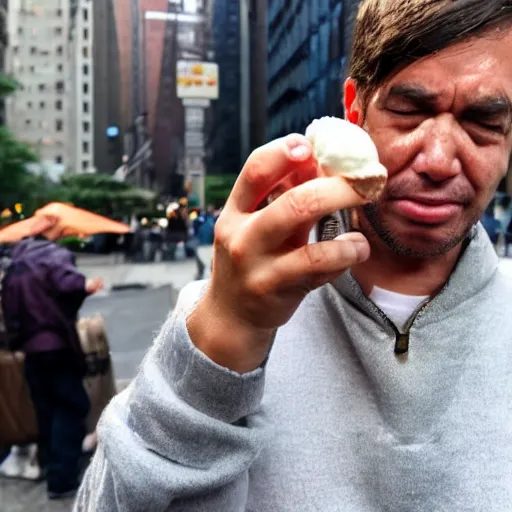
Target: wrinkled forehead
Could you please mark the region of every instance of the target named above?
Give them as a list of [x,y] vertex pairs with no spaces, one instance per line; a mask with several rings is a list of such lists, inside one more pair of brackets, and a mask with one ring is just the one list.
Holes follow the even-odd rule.
[[435,54],[415,62],[397,71],[382,84],[376,92],[377,96],[387,95],[396,85],[409,84],[422,84],[425,89],[438,96],[440,102],[454,104],[467,100],[474,101],[484,97],[503,96],[512,101],[512,28],[505,31],[490,34],[451,46]]

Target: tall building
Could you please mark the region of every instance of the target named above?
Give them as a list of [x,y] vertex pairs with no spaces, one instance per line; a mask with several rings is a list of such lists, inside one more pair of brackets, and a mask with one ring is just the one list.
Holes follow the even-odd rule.
[[114,7],[114,0],[92,0],[93,30],[93,52],[92,56],[93,78],[93,99],[94,153],[94,165],[99,172],[114,173],[122,163],[123,149],[121,127],[121,112],[120,91],[121,85],[119,52],[116,22]]
[[[7,28],[7,18],[8,0],[0,0],[0,73],[5,73],[5,60],[8,42]],[[5,124],[5,99],[0,97],[0,126]]]
[[[154,8],[167,8],[167,0],[113,0],[119,63],[119,85],[118,94],[120,102],[120,126],[123,137],[122,141],[123,161],[126,165],[125,178],[138,186],[153,187],[155,179],[152,158],[152,145],[148,127],[147,103],[145,81],[145,73],[144,14],[146,10]],[[159,61],[158,57],[153,55],[151,61]]]
[[71,130],[73,143],[70,145],[74,171],[79,172],[97,171],[112,174],[121,166],[123,151],[120,89],[121,84],[118,42],[113,0],[73,0],[71,12],[70,46],[71,90],[72,101],[70,107]]
[[142,66],[143,79],[142,83],[143,101],[147,113],[149,135],[152,141],[155,178],[160,190],[167,194],[176,195],[183,193],[184,170],[184,139],[185,119],[182,101],[177,97],[176,86],[177,63],[178,59],[205,60],[209,39],[206,29],[210,0],[187,0],[183,2],[155,0],[139,0],[143,10],[141,14]]
[[69,38],[70,44],[70,69],[71,73],[70,90],[69,124],[70,128],[70,166],[73,172],[90,172],[96,168],[94,158],[95,153],[94,134],[94,76],[93,55],[94,29],[92,7],[91,2],[82,0],[74,0],[71,11],[71,21]]
[[132,67],[133,63],[132,50],[132,41],[133,37],[132,22],[132,0],[114,0],[114,9],[117,38],[117,44],[119,52],[119,61],[120,83],[119,95],[121,106],[121,130],[124,135],[133,122],[133,104]]
[[240,94],[240,6],[238,0],[216,0],[213,9],[212,32],[215,60],[219,65],[219,99],[212,104],[210,115],[210,131],[207,145],[209,149],[208,154],[207,169],[209,174],[228,174],[240,172],[241,155],[240,151],[241,143]]
[[[213,103],[209,113],[208,156],[208,174],[238,174],[242,165],[242,131],[246,129],[249,145],[249,152],[267,141],[267,2],[256,0],[247,1],[248,7],[247,33],[241,34],[240,12],[240,0],[216,0],[213,8],[212,25],[213,48],[215,60],[219,65],[219,80],[220,86],[219,99]],[[247,67],[248,81],[241,80],[241,45],[248,45],[249,63]],[[248,83],[248,119],[242,122],[242,88],[244,83]]]
[[344,6],[342,0],[321,0],[309,1],[269,0],[268,27],[268,135],[271,140],[292,132],[303,132],[309,123],[315,118],[326,115],[342,115],[341,97],[342,81],[348,61],[347,57],[351,15],[358,2],[347,2]]
[[13,74],[21,85],[20,89],[7,100],[7,124],[18,138],[32,145],[39,154],[46,168],[52,171],[57,167],[63,169],[69,165],[69,127],[66,113],[69,103],[69,88],[68,37],[70,18],[70,0],[47,0],[43,2],[34,0],[10,0],[8,11],[8,32],[10,43],[7,54],[7,71]]

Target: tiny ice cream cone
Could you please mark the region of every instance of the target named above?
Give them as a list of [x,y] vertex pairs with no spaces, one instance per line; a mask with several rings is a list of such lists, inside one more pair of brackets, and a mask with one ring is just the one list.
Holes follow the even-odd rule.
[[378,199],[383,192],[387,181],[387,170],[380,164],[376,147],[367,132],[355,125],[344,120],[332,117],[325,117],[311,123],[306,132],[306,136],[312,143],[315,157],[321,170],[328,176],[339,176],[345,179],[361,197],[371,201]]

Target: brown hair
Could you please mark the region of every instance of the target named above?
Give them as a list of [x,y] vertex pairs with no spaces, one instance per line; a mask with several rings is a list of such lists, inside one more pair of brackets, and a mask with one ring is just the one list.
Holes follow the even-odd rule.
[[457,42],[482,35],[488,29],[512,22],[512,0],[363,0],[359,9],[354,32],[350,70],[350,76],[356,80],[365,107],[370,96],[380,84],[396,70],[422,58],[435,53]]

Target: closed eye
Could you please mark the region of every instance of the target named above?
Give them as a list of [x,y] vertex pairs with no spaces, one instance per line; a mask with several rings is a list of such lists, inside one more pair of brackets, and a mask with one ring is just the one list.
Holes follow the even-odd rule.
[[427,113],[423,111],[419,110],[406,110],[388,109],[390,112],[396,115],[412,117],[413,116],[423,116],[427,115]]
[[469,121],[473,124],[477,126],[482,129],[496,133],[500,134],[504,134],[506,130],[503,124],[502,123],[496,124],[488,123],[480,121]]

